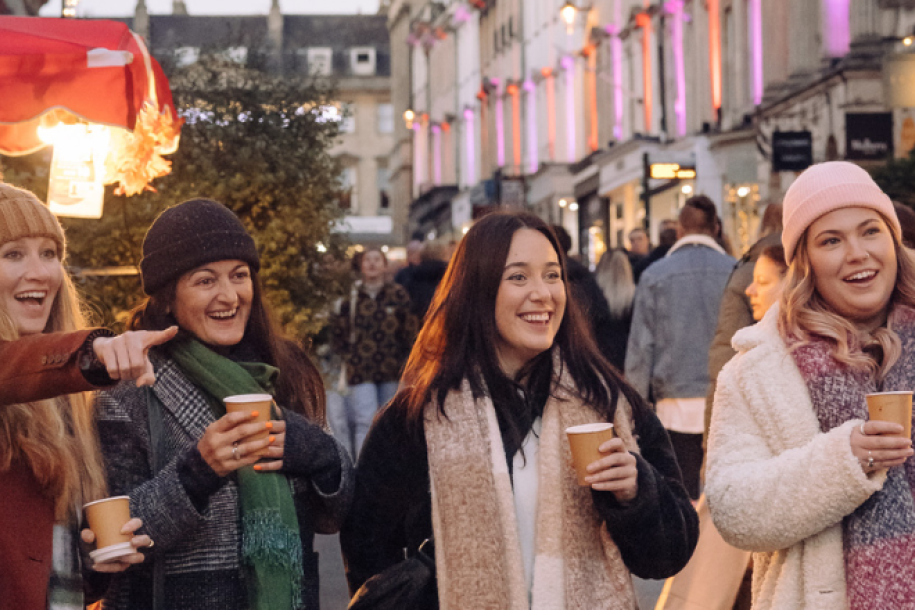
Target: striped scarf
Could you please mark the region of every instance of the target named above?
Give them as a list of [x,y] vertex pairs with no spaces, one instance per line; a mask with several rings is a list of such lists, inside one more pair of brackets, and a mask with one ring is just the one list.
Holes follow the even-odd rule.
[[[494,407],[489,396],[474,400],[468,380],[459,391],[451,391],[444,402],[446,417],[440,417],[434,402],[427,407],[425,434],[428,448],[440,610],[595,610],[630,610],[637,607],[631,577],[595,508],[590,488],[577,486],[564,428],[569,426],[600,421],[600,416],[580,399],[566,371],[545,406],[540,441],[534,572],[532,590],[527,591],[510,477]],[[639,451],[631,432],[628,407],[621,398],[614,424],[630,451]],[[565,370],[557,359],[553,369]]]
[[[849,610],[878,610],[915,607],[915,502],[912,497],[915,486],[915,460],[909,459],[904,465],[890,469],[884,487],[843,519],[843,540]],[[831,344],[825,340],[817,339],[794,350],[793,357],[806,383],[822,431],[826,432],[851,419],[868,419],[865,394],[878,391],[912,390],[915,377],[915,310],[897,305],[890,318],[890,328],[898,334],[902,342],[902,357],[889,371],[882,388],[878,389],[873,376],[866,371],[853,370],[834,360],[831,354]]]

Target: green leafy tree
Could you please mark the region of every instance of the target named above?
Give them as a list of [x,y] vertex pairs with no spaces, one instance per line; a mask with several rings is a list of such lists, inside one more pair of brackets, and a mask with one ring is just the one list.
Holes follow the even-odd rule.
[[[143,237],[152,220],[165,208],[190,198],[205,197],[222,202],[236,212],[255,239],[262,259],[261,277],[269,303],[289,334],[303,339],[319,331],[329,303],[343,292],[346,274],[334,260],[343,260],[346,236],[331,231],[342,213],[337,203],[341,194],[340,165],[328,152],[338,136],[338,123],[326,118],[333,91],[328,84],[317,81],[275,76],[210,55],[170,76],[178,113],[186,118],[177,152],[170,156],[172,173],[153,182],[156,191],[127,198],[106,193],[104,216],[101,220],[61,219],[66,228],[72,267],[91,269],[139,265]],[[84,295],[106,324],[119,325],[142,296],[139,278],[135,276],[91,276],[80,279]],[[48,152],[17,159],[4,159],[4,179],[46,196]]]
[[879,186],[890,198],[911,208],[915,209],[915,149],[908,156],[901,158],[888,160],[886,164],[871,171],[872,176]]

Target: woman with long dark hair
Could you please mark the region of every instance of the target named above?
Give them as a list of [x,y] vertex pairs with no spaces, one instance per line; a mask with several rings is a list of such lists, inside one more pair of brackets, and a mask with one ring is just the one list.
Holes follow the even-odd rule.
[[[318,568],[313,546],[314,534],[336,532],[348,507],[352,489],[352,467],[345,450],[324,430],[324,392],[319,373],[301,348],[281,335],[269,316],[258,277],[260,260],[253,240],[232,211],[216,201],[195,198],[164,211],[155,221],[144,239],[141,269],[144,290],[149,296],[130,317],[129,328],[152,330],[178,324],[179,334],[168,346],[150,352],[158,379],[150,390],[123,385],[100,395],[97,419],[111,492],[130,496],[131,513],[142,518],[145,530],[156,542],[145,565],[116,578],[104,602],[104,608],[188,608],[216,610],[318,608]],[[251,411],[227,413],[222,399],[237,394],[271,394],[275,400],[272,422],[255,422]],[[267,429],[268,438],[256,437]]]
[[[630,574],[651,578],[667,577],[685,566],[697,539],[697,519],[686,495],[667,436],[657,419],[600,353],[590,338],[577,304],[568,297],[564,254],[546,223],[528,213],[497,213],[478,221],[462,240],[435,297],[407,365],[398,395],[376,418],[359,458],[356,499],[341,538],[351,589],[403,559],[403,549],[414,550],[427,538],[434,537],[438,595],[442,607],[488,609],[540,607],[593,608],[633,608],[635,603]],[[614,422],[616,438],[601,445],[603,457],[589,466],[588,487],[576,483],[564,428],[592,422]]]

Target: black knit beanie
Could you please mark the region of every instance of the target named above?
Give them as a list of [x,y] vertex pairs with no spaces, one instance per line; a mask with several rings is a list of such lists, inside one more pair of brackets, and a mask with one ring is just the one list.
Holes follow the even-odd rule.
[[199,266],[211,262],[236,259],[244,261],[255,271],[260,269],[259,257],[253,240],[235,214],[223,204],[207,199],[191,199],[168,209],[161,213],[148,230],[142,246],[143,258],[140,264],[143,289],[147,295],[153,295],[171,281]]

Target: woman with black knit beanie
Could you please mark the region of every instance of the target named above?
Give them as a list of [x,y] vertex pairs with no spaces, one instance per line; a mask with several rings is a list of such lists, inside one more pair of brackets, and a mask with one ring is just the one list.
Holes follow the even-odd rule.
[[[158,378],[152,389],[123,386],[101,393],[97,418],[111,492],[130,496],[131,512],[144,520],[144,530],[157,542],[145,564],[116,578],[103,602],[105,609],[286,610],[318,608],[318,568],[313,546],[314,534],[336,532],[350,504],[353,481],[352,466],[345,450],[324,430],[324,391],[317,370],[299,345],[282,337],[269,316],[258,277],[260,261],[254,242],[237,217],[220,202],[195,198],[166,210],[154,222],[144,239],[141,271],[146,300],[131,314],[129,328],[153,330],[177,324],[180,334],[170,344],[150,353]],[[275,399],[270,422],[256,422],[252,411],[227,413],[222,399],[237,394],[270,394]]]

